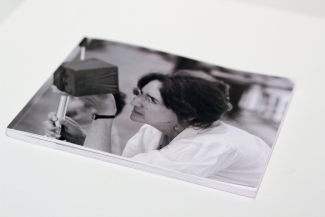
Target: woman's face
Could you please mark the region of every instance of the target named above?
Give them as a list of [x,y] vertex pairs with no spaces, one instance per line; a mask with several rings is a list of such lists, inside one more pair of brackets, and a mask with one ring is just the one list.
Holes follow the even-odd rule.
[[158,128],[170,125],[171,126],[175,126],[177,123],[177,115],[170,109],[166,108],[164,104],[159,90],[162,84],[159,80],[154,80],[145,85],[142,89],[142,94],[139,96],[134,98],[131,104],[134,108],[130,117],[133,121],[148,124]]

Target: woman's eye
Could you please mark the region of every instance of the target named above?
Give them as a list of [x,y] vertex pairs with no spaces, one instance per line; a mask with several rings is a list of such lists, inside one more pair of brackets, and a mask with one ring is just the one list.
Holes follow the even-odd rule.
[[153,104],[157,104],[153,98],[149,97],[148,98],[148,102]]
[[150,97],[148,97],[149,104],[150,103],[154,103],[153,99]]

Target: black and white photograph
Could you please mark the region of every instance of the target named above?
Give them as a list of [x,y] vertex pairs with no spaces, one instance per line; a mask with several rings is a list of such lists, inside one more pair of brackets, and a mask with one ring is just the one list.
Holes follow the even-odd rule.
[[221,0],[139,1],[107,0],[103,1],[3,0],[0,4],[0,28],[1,118],[2,130],[0,146],[0,216],[64,217],[76,216],[169,217],[283,217],[300,216],[323,217],[325,213],[325,156],[325,102],[324,98],[325,20],[325,1],[263,0]]
[[118,156],[120,160],[125,158],[132,168],[132,163],[150,166],[151,172],[162,171],[166,174],[177,174],[181,177],[195,177],[204,180],[257,189],[265,171],[292,96],[295,80],[290,78],[241,71],[151,49],[107,40],[84,38],[75,48],[8,127],[8,135],[14,137],[10,130],[35,135],[39,139],[65,144],[69,143],[72,147],[84,150],[95,150],[108,156]]

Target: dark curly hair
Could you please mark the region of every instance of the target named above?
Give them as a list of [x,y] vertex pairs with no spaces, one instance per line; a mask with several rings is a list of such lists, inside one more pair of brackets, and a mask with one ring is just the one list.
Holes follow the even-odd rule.
[[191,126],[202,128],[207,128],[211,126],[213,122],[217,121],[222,115],[231,110],[232,107],[229,101],[229,86],[223,82],[218,80],[214,81],[209,81],[205,79],[197,77],[180,75],[169,75],[158,73],[151,73],[142,77],[138,82],[138,88],[142,89],[145,85],[154,80],[159,80],[162,84],[160,91],[163,100],[166,107],[173,110],[176,114],[180,123],[187,123]]

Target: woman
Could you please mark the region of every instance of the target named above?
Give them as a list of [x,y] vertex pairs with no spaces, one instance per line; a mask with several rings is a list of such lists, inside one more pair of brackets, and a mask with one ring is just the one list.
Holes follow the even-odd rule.
[[[131,103],[134,107],[130,119],[144,124],[137,133],[127,143],[121,155],[136,161],[215,180],[251,186],[257,186],[266,165],[270,150],[267,144],[259,138],[244,131],[219,121],[220,117],[231,109],[228,94],[228,86],[220,81],[211,82],[197,77],[176,75],[172,76],[155,73],[151,73],[141,78],[138,82],[138,87],[134,89],[134,98]],[[92,122],[91,130],[85,141],[84,146],[110,152],[110,133],[113,119],[97,119]],[[99,115],[113,116],[116,111],[113,95],[85,97],[84,99],[93,105],[97,110]],[[66,128],[67,133],[71,136],[86,136],[78,125],[67,118],[60,121]],[[57,118],[52,113],[45,124],[46,134],[53,137],[57,137],[53,123]]]

